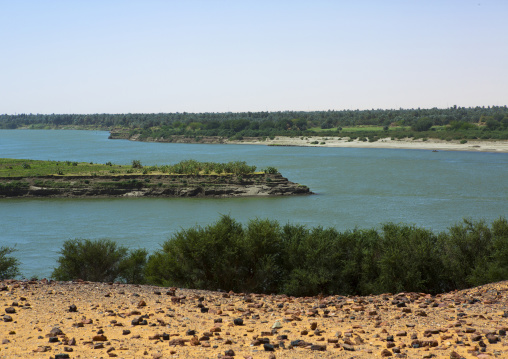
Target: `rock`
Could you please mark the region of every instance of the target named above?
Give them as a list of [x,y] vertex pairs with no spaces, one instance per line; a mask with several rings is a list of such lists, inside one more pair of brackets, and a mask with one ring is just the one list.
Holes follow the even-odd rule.
[[280,321],[276,321],[272,326],[271,328],[274,329],[278,329],[282,328],[282,323],[281,325]]
[[106,341],[108,340],[106,336],[102,334],[98,335],[93,336],[92,341]]
[[69,312],[77,312],[77,306],[73,304],[69,306]]
[[53,327],[49,333],[50,336],[55,337],[59,335],[64,335],[63,331],[59,328],[58,327],[54,327],[54,329]]
[[56,343],[60,341],[58,337],[49,337],[48,341],[50,342],[48,343]]
[[69,354],[63,353],[59,354],[56,354],[54,358],[57,359],[68,359],[70,358]]
[[4,315],[3,317],[3,321],[6,322],[11,322],[13,321],[12,317],[8,315]]
[[5,312],[8,314],[15,314],[16,312],[15,308],[13,307],[7,307],[6,309],[5,307]]
[[235,356],[235,352],[231,349],[227,350],[226,349],[225,354],[226,356],[230,356],[231,357]]
[[383,349],[381,353],[381,356],[384,357],[388,357],[393,355],[391,351],[387,349]]
[[274,351],[274,345],[268,343],[264,343],[263,346],[264,350],[267,351]]
[[239,326],[243,325],[243,323],[244,323],[242,318],[237,318],[233,320],[234,324],[234,325],[238,325]]
[[312,330],[316,330],[317,326],[317,322],[312,322],[310,325],[310,329]]
[[343,344],[342,347],[344,350],[349,351],[355,351],[354,347],[351,345],[347,344]]
[[180,338],[176,338],[169,341],[168,344],[170,346],[184,346],[186,341],[186,340]]
[[191,337],[190,344],[192,346],[199,346],[201,344],[198,338],[197,337],[193,337],[192,339]]
[[125,335],[127,335],[131,333],[131,331],[127,329],[123,330],[122,334]]
[[326,351],[326,345],[312,345],[310,349],[314,351]]

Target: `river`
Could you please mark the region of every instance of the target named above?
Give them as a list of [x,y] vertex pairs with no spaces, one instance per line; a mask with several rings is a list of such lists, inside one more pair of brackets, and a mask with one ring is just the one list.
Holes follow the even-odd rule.
[[259,168],[274,166],[291,181],[307,185],[316,195],[308,196],[269,198],[195,199],[151,198],[71,199],[0,199],[0,245],[16,247],[15,255],[20,261],[20,269],[24,276],[50,277],[64,240],[78,238],[109,238],[130,248],[143,248],[154,251],[176,231],[196,225],[205,226],[217,220],[221,214],[227,214],[244,223],[253,218],[267,218],[313,226],[334,227],[341,231],[356,228],[377,228],[383,223],[389,222],[413,224],[437,231],[443,230],[465,218],[484,219],[489,222],[508,213],[508,154],[471,152],[382,149],[296,147],[272,147],[257,145],[223,145],[148,143],[123,140],[108,140],[108,131],[45,130],[0,130],[0,157],[48,160],[63,160],[102,163],[130,164],[135,158],[145,165],[174,163],[186,159],[220,162],[242,160]]

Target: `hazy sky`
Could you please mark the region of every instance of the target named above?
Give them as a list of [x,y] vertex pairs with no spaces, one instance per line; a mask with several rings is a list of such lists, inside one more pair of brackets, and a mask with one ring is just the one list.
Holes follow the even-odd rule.
[[70,0],[0,0],[0,113],[124,113],[261,111],[431,107],[508,105],[508,0],[370,0],[328,1],[268,0],[243,1]]

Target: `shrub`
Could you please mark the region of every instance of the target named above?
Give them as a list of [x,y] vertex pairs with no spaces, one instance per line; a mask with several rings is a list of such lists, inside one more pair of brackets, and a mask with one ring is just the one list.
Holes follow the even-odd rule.
[[[118,245],[114,242],[108,239],[101,239],[93,241],[88,239],[76,239],[65,241],[63,247],[60,252],[61,256],[58,259],[58,267],[55,268],[52,274],[52,278],[64,281],[78,279],[100,282],[111,282],[121,279],[128,282],[134,281],[139,282],[144,282],[143,269],[146,259],[146,251],[142,250],[129,253],[128,249]],[[145,256],[145,262],[142,261]]]
[[16,250],[13,248],[4,246],[0,246],[0,280],[7,279],[12,279],[20,274],[18,266],[20,262],[15,258],[8,255],[12,253]]
[[[433,121],[429,118],[427,117],[423,117],[419,119],[411,126],[411,130],[421,132],[430,130],[433,125]],[[409,136],[407,137],[411,137],[413,136]]]
[[217,222],[204,228],[198,227],[180,231],[164,243],[161,250],[150,256],[146,267],[147,281],[152,284],[214,290],[221,289],[242,292],[282,293],[298,296],[308,296],[322,294],[363,295],[405,291],[436,293],[508,279],[508,220],[501,218],[493,222],[491,228],[482,221],[467,220],[450,228],[447,232],[435,234],[429,230],[409,225],[388,223],[380,231],[375,229],[339,232],[333,228],[309,228],[299,225],[287,224],[281,227],[277,221],[254,219],[244,227],[229,216],[222,216]]
[[143,165],[142,165],[140,160],[132,160],[132,168],[143,168]]
[[278,174],[279,172],[277,168],[269,166],[270,167],[267,167],[264,171],[265,173],[270,174]]

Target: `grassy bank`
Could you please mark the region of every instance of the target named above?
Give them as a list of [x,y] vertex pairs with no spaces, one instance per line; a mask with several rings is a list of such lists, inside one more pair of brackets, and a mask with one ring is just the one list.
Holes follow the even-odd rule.
[[[37,177],[54,175],[69,176],[88,176],[140,174],[151,174],[214,175],[228,174],[241,175],[256,173],[256,166],[250,166],[242,161],[224,163],[206,162],[200,162],[193,160],[182,161],[173,165],[149,166],[143,166],[139,160],[133,160],[131,165],[116,165],[109,162],[102,164],[82,162],[66,161],[46,161],[22,159],[12,159],[0,158],[0,178],[9,177]],[[278,170],[272,167],[269,167],[257,173],[278,173]]]

